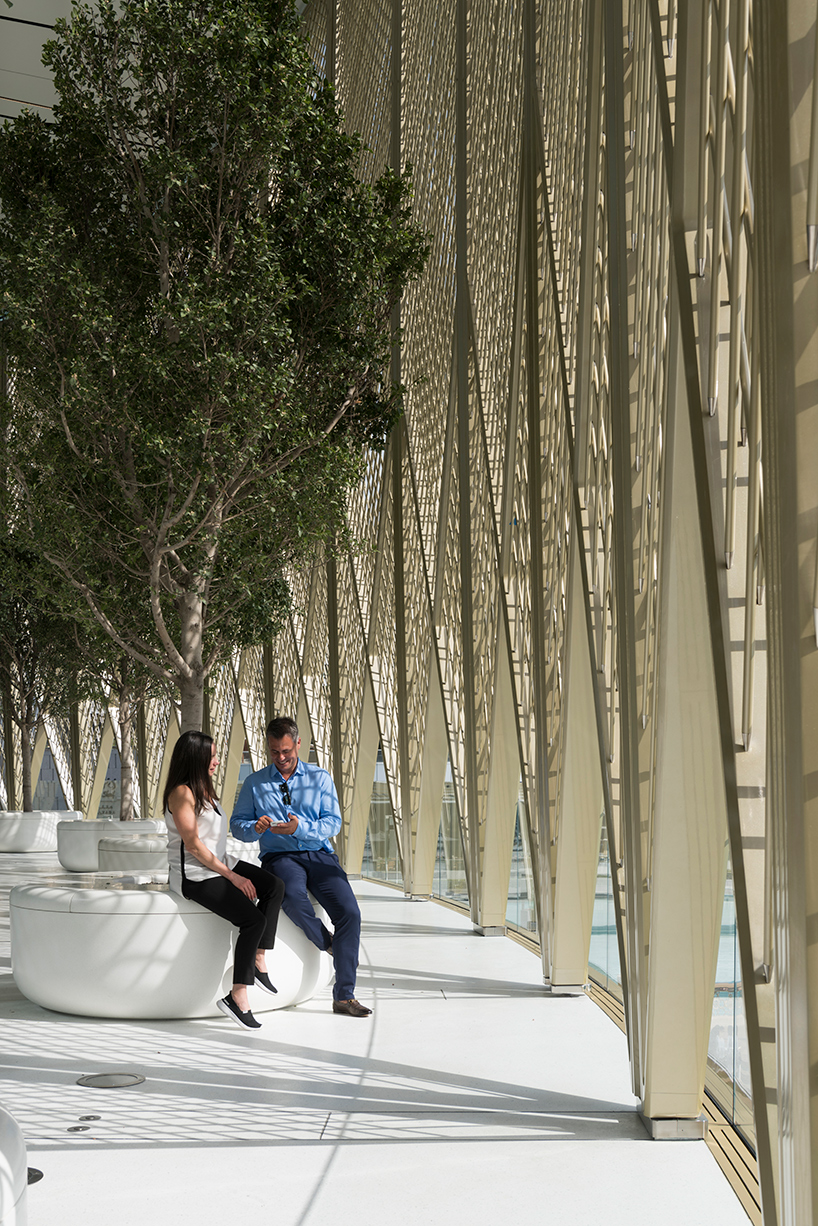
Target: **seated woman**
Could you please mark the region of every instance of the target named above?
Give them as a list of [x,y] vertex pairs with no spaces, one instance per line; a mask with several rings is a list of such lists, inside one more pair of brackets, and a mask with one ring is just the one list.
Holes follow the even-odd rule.
[[219,1010],[247,1030],[261,1027],[248,1006],[247,985],[254,983],[269,994],[277,992],[267,974],[265,950],[273,948],[280,907],[284,896],[284,885],[277,877],[258,866],[239,860],[229,866],[226,848],[228,819],[220,806],[212,782],[219,761],[212,737],[195,730],[182,733],[172,753],[163,800],[165,820],[168,827],[169,882],[171,890],[195,901],[240,929],[236,944],[232,992],[217,1002]]

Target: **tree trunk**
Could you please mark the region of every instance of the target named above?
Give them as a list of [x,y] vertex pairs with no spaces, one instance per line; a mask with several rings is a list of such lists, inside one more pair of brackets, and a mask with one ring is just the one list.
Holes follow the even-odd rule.
[[35,719],[33,711],[33,703],[30,697],[25,700],[21,730],[23,811],[30,813],[33,809],[32,767],[32,736],[34,729]]
[[133,704],[131,687],[129,681],[130,662],[126,659],[121,664],[118,715],[120,734],[121,792],[119,817],[121,821],[133,821],[134,791],[133,727]]
[[203,717],[204,673],[202,659],[203,606],[200,596],[195,592],[187,592],[177,603],[180,620],[181,640],[180,646],[182,656],[191,671],[190,677],[179,676],[179,686],[181,705],[181,733],[191,730],[201,731]]
[[200,674],[198,678],[189,679],[180,679],[179,686],[181,703],[180,720],[182,733],[191,730],[201,731],[203,718],[204,681]]
[[2,688],[3,721],[2,726],[5,750],[4,754],[5,778],[7,801],[6,806],[7,810],[17,810],[17,780],[15,776],[15,771],[12,724],[16,723],[16,719],[12,704],[12,693],[7,674],[3,679]]

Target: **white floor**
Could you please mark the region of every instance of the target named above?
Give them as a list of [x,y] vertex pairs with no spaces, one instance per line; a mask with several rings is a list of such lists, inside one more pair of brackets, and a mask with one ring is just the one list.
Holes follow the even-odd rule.
[[[747,1218],[703,1142],[652,1142],[643,1130],[629,1086],[625,1037],[588,998],[552,998],[542,989],[539,960],[509,939],[477,937],[461,914],[432,903],[411,903],[389,888],[357,883],[364,917],[358,996],[375,1009],[370,1020],[333,1016],[329,993],[298,1008],[266,1015],[258,1035],[244,1033],[228,1021],[136,1022],[98,1021],[51,1013],[24,1000],[11,979],[6,892],[12,883],[59,872],[55,854],[0,856],[0,1012],[2,1041],[0,1100],[16,1117],[28,1140],[29,1162],[45,1176],[29,1188],[29,1226],[222,1226],[227,1221],[260,1220],[283,1226],[366,1223],[496,1225],[509,1218],[568,1226],[705,1226],[746,1226]],[[77,1077],[102,1071],[132,1071],[147,1079],[135,1088],[105,1091],[78,1087]]]

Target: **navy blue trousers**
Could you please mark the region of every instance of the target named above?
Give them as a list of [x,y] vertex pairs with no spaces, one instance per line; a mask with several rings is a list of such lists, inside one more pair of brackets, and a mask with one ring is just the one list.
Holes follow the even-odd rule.
[[[335,1000],[354,999],[361,923],[360,909],[346,875],[334,853],[323,850],[286,853],[267,853],[262,860],[263,867],[284,882],[285,894],[282,906],[285,913],[309,938],[320,949],[327,949],[331,941],[336,976],[333,994]],[[326,911],[333,922],[334,932],[330,933],[324,924],[316,917],[308,891]]]

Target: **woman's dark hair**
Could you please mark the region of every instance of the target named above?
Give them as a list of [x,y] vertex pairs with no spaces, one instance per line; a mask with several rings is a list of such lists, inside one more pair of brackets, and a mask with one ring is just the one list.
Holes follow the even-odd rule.
[[214,740],[207,734],[191,729],[180,736],[173,749],[163,796],[163,811],[168,808],[168,798],[175,788],[181,785],[187,785],[193,793],[195,802],[195,810],[197,817],[206,804],[217,800],[209,770]]

